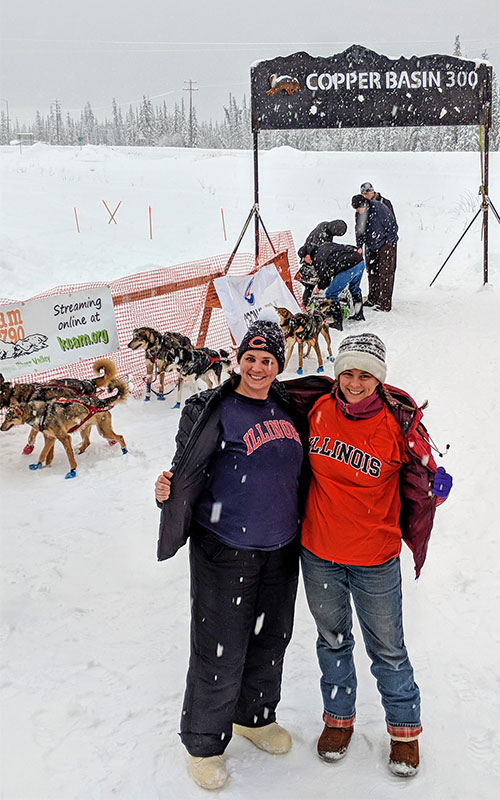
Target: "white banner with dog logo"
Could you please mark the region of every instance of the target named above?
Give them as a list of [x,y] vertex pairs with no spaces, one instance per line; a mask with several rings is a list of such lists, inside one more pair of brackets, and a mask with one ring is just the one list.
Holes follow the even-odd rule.
[[240,342],[251,323],[257,319],[260,311],[266,306],[283,307],[298,314],[301,310],[296,300],[280,276],[273,263],[263,267],[256,273],[242,277],[222,277],[214,279],[214,283],[227,323],[236,342]]
[[94,289],[50,296],[18,303],[0,305],[0,370],[4,377],[19,377],[49,370],[85,359],[110,353],[117,350],[119,345],[111,291],[108,285]]

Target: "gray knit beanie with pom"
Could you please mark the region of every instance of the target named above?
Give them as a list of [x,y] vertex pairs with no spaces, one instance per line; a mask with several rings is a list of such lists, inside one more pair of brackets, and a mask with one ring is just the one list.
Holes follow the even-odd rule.
[[336,378],[343,372],[350,369],[357,369],[368,372],[381,382],[385,382],[387,368],[385,360],[386,352],[385,345],[379,337],[371,332],[347,337],[340,342],[337,355],[334,362],[334,373]]

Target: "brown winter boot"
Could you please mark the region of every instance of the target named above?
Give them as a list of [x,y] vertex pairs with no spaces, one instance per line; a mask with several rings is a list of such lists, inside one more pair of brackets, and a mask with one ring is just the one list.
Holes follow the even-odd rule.
[[389,760],[389,768],[393,774],[403,777],[413,776],[417,773],[419,765],[419,750],[418,739],[414,739],[407,741],[396,740],[391,738],[391,746]]
[[353,733],[353,726],[347,728],[331,727],[325,725],[324,729],[317,743],[317,751],[320,758],[327,762],[334,762],[339,760],[345,756]]

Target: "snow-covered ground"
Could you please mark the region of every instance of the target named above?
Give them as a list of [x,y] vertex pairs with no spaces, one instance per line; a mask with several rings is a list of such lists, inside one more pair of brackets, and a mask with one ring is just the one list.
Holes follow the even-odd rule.
[[[314,627],[300,587],[294,636],[287,654],[279,720],[291,730],[295,744],[289,756],[270,757],[244,740],[232,740],[227,751],[230,780],[220,795],[229,800],[252,800],[257,797],[317,800],[348,799],[486,800],[496,797],[500,778],[498,601],[499,437],[500,224],[490,215],[490,282],[483,288],[479,218],[431,289],[428,285],[478,208],[479,155],[470,153],[303,153],[284,148],[260,154],[261,214],[268,230],[292,229],[297,247],[318,220],[344,217],[350,226],[344,241],[353,241],[353,213],[349,200],[365,179],[393,200],[400,225],[399,259],[393,312],[386,316],[367,310],[365,323],[347,323],[346,330],[372,330],[388,344],[389,382],[405,387],[418,401],[430,400],[424,419],[439,446],[452,445],[443,463],[455,478],[454,494],[438,512],[426,566],[415,583],[410,553],[403,550],[406,639],[422,694],[424,732],[421,739],[422,765],[418,776],[405,782],[387,770],[388,739],[378,695],[358,633],[359,702],[356,731],[348,756],[338,765],[325,765],[315,756],[315,742],[322,728]],[[156,563],[157,510],[153,500],[153,479],[170,461],[179,413],[166,403],[131,401],[112,412],[117,430],[125,435],[130,452],[126,457],[93,434],[91,448],[79,458],[78,479],[65,482],[66,456],[58,447],[52,469],[31,473],[21,452],[28,430],[19,428],[0,435],[2,510],[2,796],[5,800],[124,800],[195,799],[207,795],[189,779],[177,732],[188,652],[189,595],[186,547],[172,561]],[[251,153],[167,149],[59,148],[38,145],[31,148],[0,148],[3,218],[0,246],[0,296],[22,299],[55,285],[108,279],[230,251],[253,202]],[[491,198],[500,211],[499,156],[491,156]],[[113,210],[121,199],[114,226],[101,200]],[[148,205],[152,205],[154,238],[149,240]],[[229,241],[223,239],[220,209],[224,209]],[[254,245],[250,233],[242,246],[249,251]],[[73,207],[78,211],[81,233],[76,231]]]

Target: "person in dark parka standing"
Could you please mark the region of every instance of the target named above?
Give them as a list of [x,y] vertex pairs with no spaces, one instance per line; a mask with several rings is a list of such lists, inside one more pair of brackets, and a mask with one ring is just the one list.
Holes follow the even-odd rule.
[[275,378],[284,368],[285,344],[281,328],[275,321],[259,320],[250,326],[238,349],[240,376],[234,375],[221,386],[188,399],[183,410],[176,439],[177,448],[170,471],[164,471],[156,480],[155,497],[162,509],[158,553],[159,560],[171,557],[190,535],[191,599],[191,653],[181,720],[181,739],[189,754],[191,775],[201,787],[214,790],[224,785],[228,776],[223,754],[234,732],[249,739],[259,748],[275,755],[288,752],[292,743],[290,734],[276,722],[276,708],[280,698],[284,654],[291,637],[298,577],[299,483],[303,467],[303,448],[289,398]]
[[390,199],[386,197],[381,195],[381,193],[376,191],[371,183],[372,182],[365,182],[361,184],[360,190],[360,194],[364,197],[369,200],[375,200],[381,203],[387,207],[393,216],[396,221],[396,216],[393,205]]
[[364,303],[365,307],[374,307],[377,311],[391,311],[396,264],[398,233],[398,226],[393,214],[386,205],[376,200],[366,198],[362,193],[353,197],[351,203],[356,212],[355,232],[358,251],[361,255],[364,247],[369,289],[368,298]]

